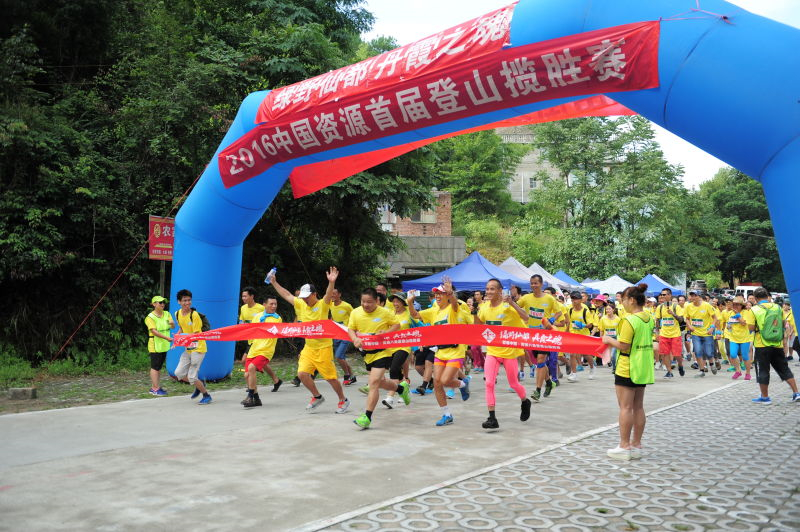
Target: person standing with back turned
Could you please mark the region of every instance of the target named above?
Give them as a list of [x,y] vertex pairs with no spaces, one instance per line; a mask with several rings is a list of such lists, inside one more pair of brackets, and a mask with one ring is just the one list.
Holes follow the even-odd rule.
[[760,396],[751,400],[754,404],[768,405],[772,403],[768,391],[770,379],[770,366],[775,369],[779,377],[789,385],[793,393],[791,401],[800,403],[800,394],[793,374],[789,368],[783,349],[783,315],[781,307],[770,301],[770,294],[764,287],[758,287],[754,292],[757,304],[752,307],[752,311],[755,317],[756,327],[754,343],[755,349],[755,356],[756,378],[760,388]]

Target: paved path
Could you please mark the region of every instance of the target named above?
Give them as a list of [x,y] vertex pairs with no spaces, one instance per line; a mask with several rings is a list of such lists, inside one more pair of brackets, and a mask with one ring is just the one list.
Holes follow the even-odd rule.
[[[347,520],[395,519],[396,515],[372,515],[378,508],[389,507],[420,493],[460,499],[460,491],[484,496],[461,508],[441,498],[445,511],[462,513],[459,519],[480,517],[506,523],[501,515],[479,516],[479,512],[511,511],[510,520],[533,517],[540,501],[582,491],[578,487],[595,478],[613,482],[612,475],[659,471],[674,474],[665,490],[686,490],[690,501],[668,494],[687,508],[690,503],[722,509],[723,503],[699,501],[702,487],[725,488],[725,478],[733,482],[769,480],[798,492],[796,479],[774,480],[772,470],[783,464],[797,472],[797,435],[800,404],[787,405],[783,394],[775,405],[760,408],[748,403],[757,386],[747,381],[651,417],[646,442],[653,453],[622,472],[620,464],[609,464],[603,456],[616,434],[607,429],[616,422],[617,410],[610,373],[604,368],[596,380],[562,385],[550,398],[534,406],[531,421],[521,424],[517,397],[506,392],[502,377],[498,386],[498,415],[502,431],[488,435],[479,428],[486,415],[481,378],[477,377],[470,402],[453,401],[454,425],[438,429],[432,425],[440,414],[432,397],[416,398],[410,406],[376,412],[372,429],[361,432],[351,422],[363,409],[363,396],[349,388],[353,411],[336,416],[334,397],[325,383],[320,386],[328,401],[311,415],[303,411],[309,395],[302,389],[288,387],[275,394],[263,392],[264,408],[245,410],[239,405],[242,390],[215,393],[213,405],[198,407],[185,396],[0,416],[0,530],[277,530],[349,526]],[[648,388],[645,405],[648,412],[686,401],[731,384],[728,375],[661,382]],[[437,498],[419,507],[405,507],[403,519],[381,525],[362,523],[366,528],[414,527],[406,519],[431,519]],[[768,465],[754,460],[755,434],[763,432],[774,441]],[[599,496],[607,512],[596,517],[618,522],[615,506],[607,502],[609,484],[589,494]],[[437,527],[476,528],[480,522],[463,525],[450,514],[433,514]],[[798,524],[800,514],[778,514],[792,506],[775,503],[774,524]],[[506,468],[520,476],[518,484],[493,480]],[[674,471],[665,470],[668,450],[675,451]],[[558,523],[563,511],[537,517]],[[704,455],[694,452],[698,439],[709,449]],[[525,487],[537,479],[543,484],[532,492]],[[588,431],[600,432],[565,446]],[[495,505],[495,497],[519,503]],[[766,503],[752,495],[744,503]],[[589,499],[577,503],[600,507]],[[798,508],[797,492],[789,502]],[[730,467],[729,475],[713,469]],[[776,492],[763,495],[771,500]]]

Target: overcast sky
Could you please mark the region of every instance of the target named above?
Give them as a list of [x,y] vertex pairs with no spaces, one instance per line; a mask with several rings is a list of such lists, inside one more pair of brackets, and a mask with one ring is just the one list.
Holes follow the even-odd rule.
[[[510,4],[511,0],[366,0],[366,8],[376,16],[375,28],[365,38],[370,39],[380,35],[393,36],[402,45],[418,40],[503,6]],[[660,127],[654,124],[658,140],[667,159],[674,164],[683,164],[685,169],[684,181],[687,187],[694,188],[704,181],[712,178],[718,169],[727,165]],[[735,0],[730,3],[739,5],[750,11],[796,27],[800,28],[800,0]],[[684,0],[688,8],[694,5],[694,1]]]

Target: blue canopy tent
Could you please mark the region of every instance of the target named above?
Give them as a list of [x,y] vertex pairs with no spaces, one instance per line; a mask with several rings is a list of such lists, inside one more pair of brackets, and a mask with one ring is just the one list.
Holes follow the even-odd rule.
[[577,281],[562,270],[560,270],[554,274],[554,278],[555,277],[564,282],[567,283],[576,289],[587,293],[591,295],[599,294],[599,291],[593,288],[587,286]]
[[414,290],[429,291],[441,284],[443,276],[448,276],[455,286],[456,290],[484,290],[487,280],[494,278],[500,280],[504,288],[509,289],[511,285],[515,285],[523,289],[528,288],[529,284],[528,280],[520,279],[511,275],[489,261],[477,252],[473,252],[462,262],[448,269],[430,276],[402,282],[403,291]]
[[653,274],[647,274],[646,276],[635,284],[645,283],[649,286],[646,292],[646,296],[658,296],[663,288],[667,288],[671,289],[674,296],[684,295],[684,291],[668,284]]

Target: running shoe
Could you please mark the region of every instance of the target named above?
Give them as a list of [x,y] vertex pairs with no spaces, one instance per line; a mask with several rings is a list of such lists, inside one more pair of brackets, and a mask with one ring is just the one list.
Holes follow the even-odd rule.
[[382,400],[382,404],[385,406],[389,409],[393,409],[395,403],[395,399],[394,396],[387,396]]
[[488,418],[487,420],[482,423],[482,428],[489,430],[498,430],[499,428],[499,424],[496,418]]
[[679,365],[678,368],[679,374],[681,377],[685,376],[685,370],[683,366],[684,365]]
[[792,398],[792,402],[800,402],[800,392],[796,393],[793,393]]
[[467,376],[463,379],[464,385],[463,387],[459,389],[461,394],[462,400],[465,401],[469,399],[470,395],[469,386],[471,379],[471,377]]
[[518,380],[523,381],[525,377],[525,372],[523,371],[519,371],[518,374]]
[[773,403],[769,397],[758,397],[753,399],[752,398],[752,403],[757,404],[769,405]]
[[210,395],[206,395],[197,403],[200,405],[206,405],[212,402],[212,398]]
[[280,378],[275,384],[274,382],[272,392],[277,392],[280,387],[283,383],[283,382]]
[[593,367],[592,366],[589,370],[589,380],[593,380],[595,375],[595,368]]
[[244,400],[242,404],[246,408],[258,407],[262,406],[262,403],[259,397],[254,396],[250,396]]
[[710,368],[712,374],[715,375],[717,374],[718,370],[718,369],[714,364],[710,364],[711,367]]
[[747,380],[748,381],[752,379],[752,378],[750,374],[746,374],[744,378],[744,380]]
[[455,393],[454,389],[451,388],[446,390],[446,397],[450,399],[454,398],[455,394]]
[[425,393],[426,395],[430,395],[433,394],[433,389],[434,388],[430,387],[426,389]]
[[484,368],[476,367],[477,368],[473,368],[473,372],[476,373],[484,373]]
[[306,407],[306,410],[311,410],[315,409],[325,401],[324,397],[320,396],[319,398],[313,397],[312,397],[310,401]]
[[715,366],[716,366],[717,371],[721,370],[721,365],[719,360],[716,360]]
[[553,388],[553,384],[551,379],[551,381],[546,381],[545,383],[545,387],[543,395],[545,397],[549,397],[551,393]]
[[343,401],[339,401],[335,413],[339,414],[343,414],[349,410],[350,404],[350,403],[349,399],[345,398]]
[[532,368],[530,370],[530,376],[531,378],[535,378],[535,370],[536,369]]
[[727,369],[728,372],[736,372],[737,370],[738,369],[732,366]]
[[697,362],[693,362],[690,367],[693,369],[699,369],[699,366]]
[[535,402],[539,402],[541,397],[541,393],[539,389],[535,390],[531,396],[531,397]]
[[526,399],[521,402],[521,409],[520,420],[524,422],[528,420],[530,416],[531,404],[530,399]]
[[201,393],[199,389],[197,388],[195,388],[194,392],[191,394],[190,399],[196,399]]
[[352,384],[357,382],[357,380],[356,376],[352,375],[344,379],[343,383],[345,386],[349,386]]
[[292,382],[293,386],[295,387],[299,387],[301,383],[300,379],[297,377],[295,377]]
[[577,382],[577,377],[576,373],[571,373],[567,375],[567,381],[573,383]]
[[416,388],[410,393],[413,393],[419,395],[425,395],[426,389],[425,387],[421,386],[420,386]]
[[566,373],[568,377],[572,372],[571,371],[571,366],[568,364],[566,364],[565,367]]
[[664,376],[664,378],[674,378],[674,376],[672,372],[668,371]]
[[369,428],[371,421],[367,415],[366,414],[362,414],[353,421],[359,427],[364,430]]
[[613,459],[620,460],[629,461],[631,458],[631,450],[622,448],[619,446],[615,447],[615,448],[607,450],[607,456]]
[[411,401],[409,387],[409,382],[404,381],[399,385],[404,389],[400,393],[400,397],[403,401],[405,405],[409,405]]
[[151,388],[149,392],[151,395],[160,397],[167,396],[168,394],[163,388],[153,389]]
[[580,372],[584,371],[584,369],[582,364],[578,364],[576,368],[576,371]]
[[696,376],[695,374],[695,378],[701,378],[705,377],[705,371],[699,371],[699,372]]
[[742,374],[740,371],[735,371],[732,376],[732,379],[735,380],[739,378]]
[[632,446],[630,450],[630,456],[631,460],[640,459],[641,459],[642,455],[642,451],[641,447],[634,447]]
[[452,424],[454,420],[452,416],[453,415],[444,415],[434,424],[437,426],[443,426],[447,425]]
[[370,386],[366,385],[361,387],[357,390],[363,394],[367,395],[369,392],[369,387]]

